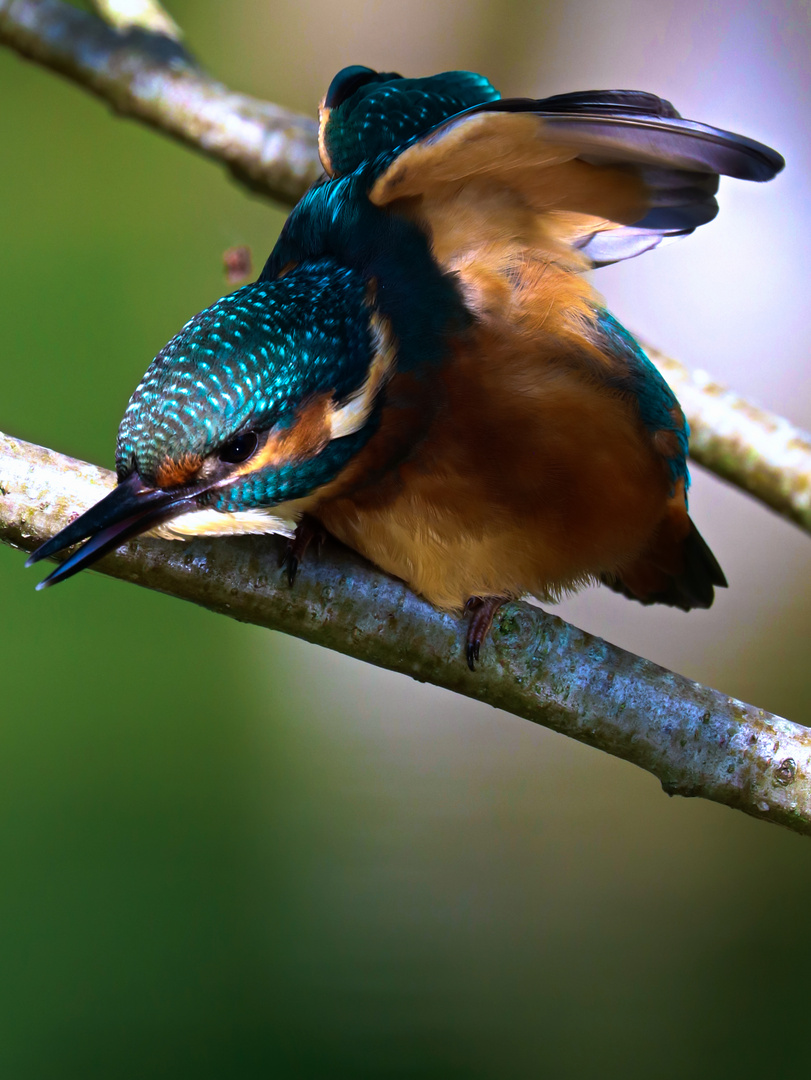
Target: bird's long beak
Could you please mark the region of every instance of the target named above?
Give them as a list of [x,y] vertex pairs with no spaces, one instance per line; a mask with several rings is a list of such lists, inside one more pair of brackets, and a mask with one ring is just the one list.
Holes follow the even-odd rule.
[[98,503],[34,551],[25,564],[30,566],[83,540],[87,541],[46,578],[37,585],[37,589],[42,589],[65,579],[90,565],[127,540],[146,531],[188,509],[196,509],[196,504],[188,489],[165,490],[148,486],[137,473],[133,473]]

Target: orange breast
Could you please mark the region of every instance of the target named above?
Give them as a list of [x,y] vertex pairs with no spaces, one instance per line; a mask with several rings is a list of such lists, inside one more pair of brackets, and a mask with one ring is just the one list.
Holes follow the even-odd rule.
[[[566,333],[504,333],[503,327],[483,328],[456,343],[453,355],[421,409],[428,428],[405,461],[369,484],[362,480],[409,431],[408,409],[387,408],[379,431],[356,461],[321,494],[321,504],[311,509],[334,535],[384,569],[401,578],[438,607],[458,611],[471,595],[492,595],[554,597],[604,573],[616,573],[634,562],[645,548],[666,511],[670,484],[665,467],[630,404],[598,382]],[[388,393],[393,399],[410,393],[405,376],[396,377]]]

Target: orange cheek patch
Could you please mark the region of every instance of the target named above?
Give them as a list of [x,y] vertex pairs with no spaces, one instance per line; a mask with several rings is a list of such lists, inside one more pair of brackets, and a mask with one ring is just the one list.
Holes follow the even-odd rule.
[[180,459],[174,460],[167,458],[160,464],[156,472],[156,478],[159,488],[169,488],[182,485],[193,479],[199,471],[202,464],[202,458],[194,454],[184,454]]
[[278,468],[284,465],[301,462],[310,459],[322,451],[330,440],[331,429],[329,421],[332,399],[332,394],[325,394],[313,399],[300,410],[292,426],[275,433],[271,433],[262,449],[233,475],[239,476],[246,475],[268,468]]

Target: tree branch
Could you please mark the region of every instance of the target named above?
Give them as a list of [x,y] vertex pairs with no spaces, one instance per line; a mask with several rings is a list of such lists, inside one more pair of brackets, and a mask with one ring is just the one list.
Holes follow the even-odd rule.
[[[811,835],[811,731],[710,690],[625,652],[526,604],[512,603],[500,612],[480,671],[471,676],[463,662],[461,623],[437,612],[406,588],[333,543],[316,563],[304,567],[291,590],[275,567],[276,552],[271,539],[215,540],[183,544],[141,538],[101,561],[100,571],[168,593],[238,619],[277,629],[495,705],[637,764],[656,775],[669,793],[702,796]],[[120,113],[136,118],[225,164],[241,182],[270,197],[294,202],[319,174],[314,122],[227,89],[204,73],[177,40],[136,27],[122,31],[57,0],[0,0],[0,43],[90,89]],[[682,401],[693,431],[692,453],[699,462],[811,532],[811,437],[652,349],[650,353]],[[99,499],[113,483],[113,474],[0,434],[0,540],[29,551]],[[117,0],[98,0],[101,8],[123,8]]]
[[754,405],[715,381],[703,370],[692,370],[645,343],[645,349],[677,396],[691,427],[690,456],[705,468],[758,499],[782,516],[811,533],[811,434],[793,426],[789,421]]
[[[0,0],[0,44],[5,44],[27,58],[60,73],[95,93],[121,114],[136,118],[227,165],[235,178],[257,192],[285,202],[295,202],[320,173],[315,122],[276,106],[233,92],[207,76],[177,41],[136,27],[123,33],[59,0]],[[713,381],[705,372],[690,370],[648,346],[648,352],[679,397],[692,429],[691,455],[699,464],[768,505],[771,509],[811,532],[811,437],[782,418],[758,408]],[[120,6],[120,0],[98,0],[104,10]]]
[[183,37],[180,28],[157,0],[93,0],[94,6],[109,24],[121,30],[127,30],[133,27],[140,27],[152,32],[161,34],[178,41]]
[[[657,776],[668,793],[707,798],[811,836],[811,730],[725,696],[624,651],[524,603],[510,603],[499,613],[479,671],[471,675],[464,662],[462,622],[442,614],[345,548],[329,543],[318,559],[302,567],[294,587],[288,587],[278,567],[278,548],[270,538],[176,542],[141,538],[97,563],[99,571],[193,602],[236,619],[282,631],[491,704],[634,763]],[[114,483],[113,473],[0,434],[0,540],[30,551],[103,496]]]
[[317,127],[314,120],[242,94],[234,93],[205,73],[179,43],[168,37],[136,27],[123,32],[107,25],[102,19],[57,0],[0,0],[0,41],[26,58],[62,74],[102,98],[118,113],[141,120],[211,158],[226,164],[235,177],[253,190],[287,203],[295,202],[322,172],[317,153]]

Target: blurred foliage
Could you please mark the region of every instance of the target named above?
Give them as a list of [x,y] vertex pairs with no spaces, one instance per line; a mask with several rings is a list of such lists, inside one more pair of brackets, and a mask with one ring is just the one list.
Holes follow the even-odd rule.
[[[330,654],[90,574],[38,597],[17,553],[0,548],[3,593],[0,744],[0,1075],[16,1080],[86,1077],[571,1077],[792,1076],[804,1069],[805,984],[811,949],[801,932],[811,887],[809,843],[712,805],[665,799],[654,780],[635,769],[519,721]],[[248,243],[259,266],[284,219],[281,212],[246,196],[216,167],[144,129],[113,119],[98,101],[0,52],[3,262],[0,267],[3,343],[0,427],[21,436],[109,466],[120,413],[150,358],[187,318],[224,291],[221,251]],[[169,5],[208,67],[241,89],[309,109],[335,69],[350,60],[397,68],[483,67],[521,92],[510,51],[559,68],[563,37],[545,8],[549,38],[535,37],[534,4],[401,4],[187,3]],[[751,650],[720,640],[713,658],[696,623],[667,623],[686,643],[690,672],[772,696],[761,703],[801,716],[808,702],[805,631],[782,637],[768,621],[752,630]],[[797,606],[797,627],[808,628],[802,588],[791,577],[801,555],[777,555],[770,575],[752,583],[756,594],[780,587]],[[637,613],[638,648],[660,649],[649,612]],[[797,542],[788,527],[771,523],[776,544]],[[661,48],[676,5],[661,5]],[[764,635],[764,682],[753,659]],[[623,17],[637,20],[642,9],[626,3]]]

